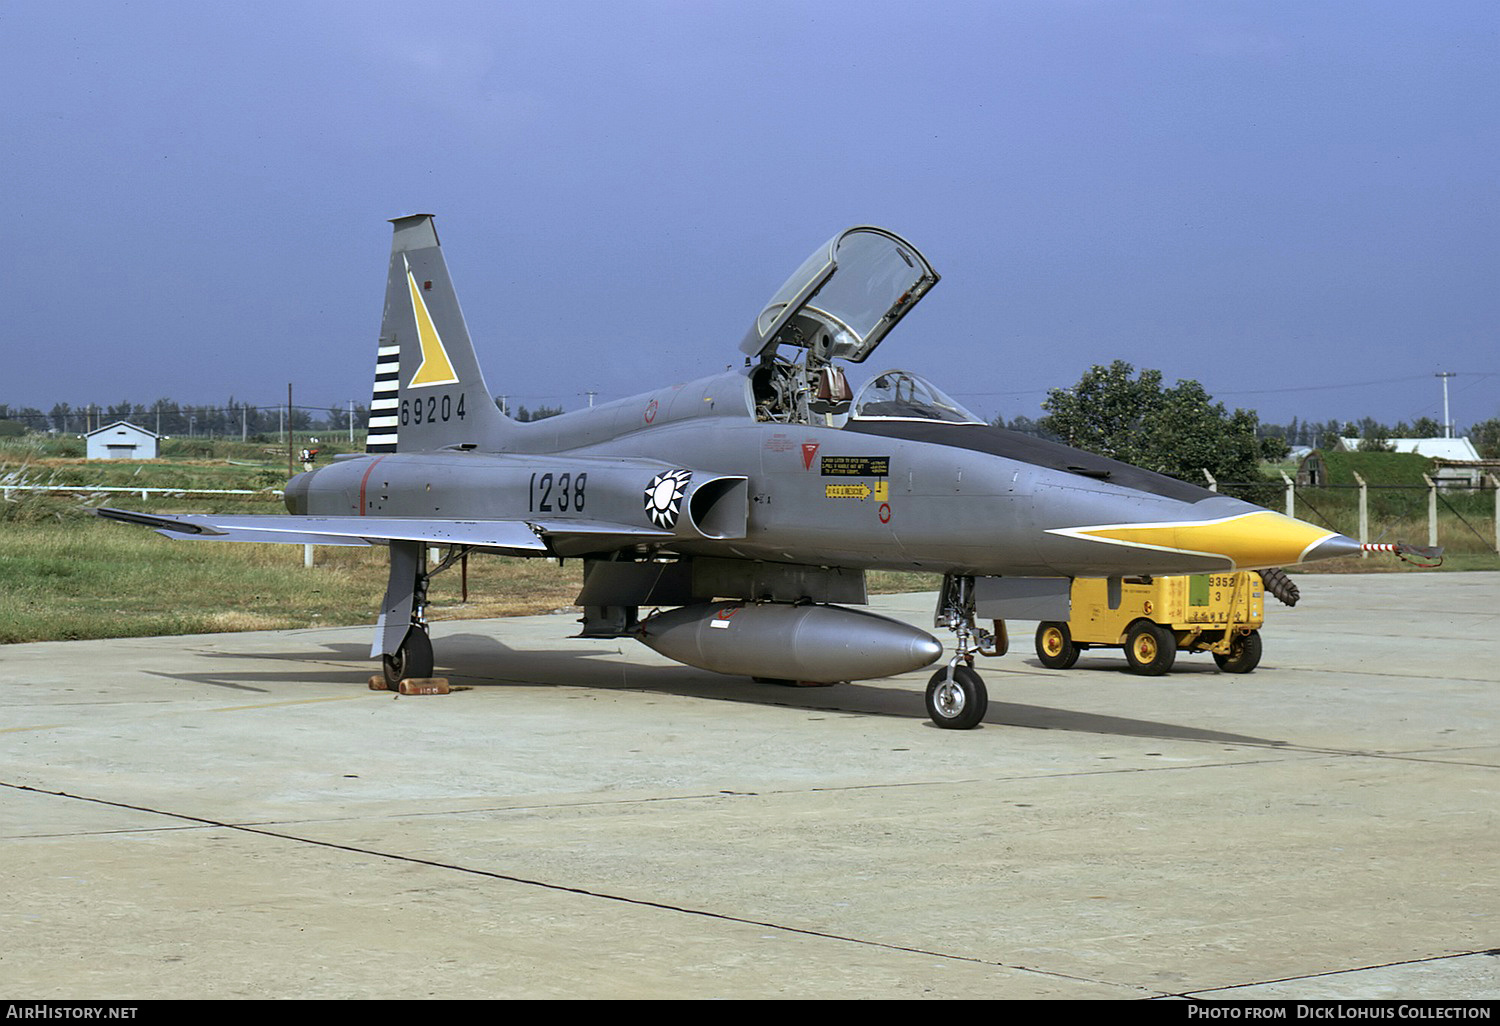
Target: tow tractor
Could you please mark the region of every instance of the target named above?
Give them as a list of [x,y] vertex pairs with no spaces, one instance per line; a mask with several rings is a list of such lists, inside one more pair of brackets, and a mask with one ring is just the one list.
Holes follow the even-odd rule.
[[[1259,631],[1264,622],[1264,596],[1269,593],[1290,607],[1297,603],[1300,591],[1282,569],[1207,574],[1103,579],[1075,579],[1071,586],[1071,620],[1040,622],[1035,637],[1036,652],[1043,665],[1054,670],[1073,667],[1082,650],[1097,647],[1122,647],[1132,672],[1153,676],[1169,672],[1179,651],[1209,651],[1222,671],[1240,674],[1252,672],[1260,662],[1263,649]],[[1363,544],[1366,553],[1389,553],[1412,565],[1429,568],[1443,565],[1443,550],[1439,547],[1421,547],[1399,542]]]
[[[1152,676],[1169,672],[1179,651],[1209,651],[1223,672],[1250,673],[1261,660],[1262,644],[1259,629],[1264,624],[1264,595],[1268,588],[1260,573],[1242,571],[1225,573],[1114,579],[1075,579],[1071,591],[1072,618],[1067,622],[1042,622],[1037,629],[1035,647],[1042,665],[1055,670],[1071,668],[1084,648],[1123,647],[1131,672]],[[1290,605],[1296,601],[1296,587],[1278,571],[1266,571],[1277,576],[1275,594]]]

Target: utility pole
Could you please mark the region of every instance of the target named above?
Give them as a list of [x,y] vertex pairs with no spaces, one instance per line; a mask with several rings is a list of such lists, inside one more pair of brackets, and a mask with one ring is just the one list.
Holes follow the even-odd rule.
[[348,432],[350,445],[354,443],[354,410],[355,400],[348,400],[349,409]]
[[287,439],[288,480],[294,475],[293,452],[293,443],[292,416],[293,412],[292,391],[292,383],[288,383],[288,395],[286,411]]
[[1440,372],[1434,375],[1442,380],[1444,409],[1444,438],[1452,438],[1452,428],[1449,411],[1448,379],[1455,376],[1455,372]]

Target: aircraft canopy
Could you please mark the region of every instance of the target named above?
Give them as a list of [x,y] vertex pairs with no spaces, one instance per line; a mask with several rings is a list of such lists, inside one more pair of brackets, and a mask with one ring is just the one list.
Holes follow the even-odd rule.
[[817,351],[823,363],[835,357],[861,363],[940,277],[917,249],[898,236],[877,227],[864,226],[847,229],[816,250],[773,296],[741,343],[741,351],[752,356],[761,356],[783,344]]

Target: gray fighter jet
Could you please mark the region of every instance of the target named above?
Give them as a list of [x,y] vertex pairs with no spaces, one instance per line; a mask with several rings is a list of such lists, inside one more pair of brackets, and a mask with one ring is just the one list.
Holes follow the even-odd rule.
[[581,637],[633,637],[671,659],[708,670],[775,681],[830,683],[895,675],[936,663],[944,647],[928,632],[863,610],[866,569],[922,570],[944,575],[934,625],[954,632],[954,653],[927,686],[927,711],[940,727],[971,728],[983,718],[988,698],[973,659],[1002,653],[1004,619],[1067,620],[1071,578],[1174,574],[1281,567],[1360,551],[1347,537],[1199,487],[1105,458],[987,425],[921,376],[895,369],[875,375],[855,393],[843,364],[861,364],[940,278],[916,247],[880,227],[851,227],[817,249],[760,311],[740,344],[744,364],[709,377],[528,424],[498,410],[478,363],[430,215],[396,218],[366,451],[291,479],[284,516],[152,515],[105,509],[99,515],[194,539],[389,547],[390,573],[372,648],[389,683],[433,675],[435,659],[423,610],[429,579],[469,551],[583,560]]

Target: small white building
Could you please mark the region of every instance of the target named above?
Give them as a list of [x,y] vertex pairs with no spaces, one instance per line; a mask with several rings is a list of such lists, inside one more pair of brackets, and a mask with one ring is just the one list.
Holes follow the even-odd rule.
[[87,446],[86,455],[87,459],[156,459],[158,454],[158,437],[155,433],[124,421],[120,421],[85,434]]

